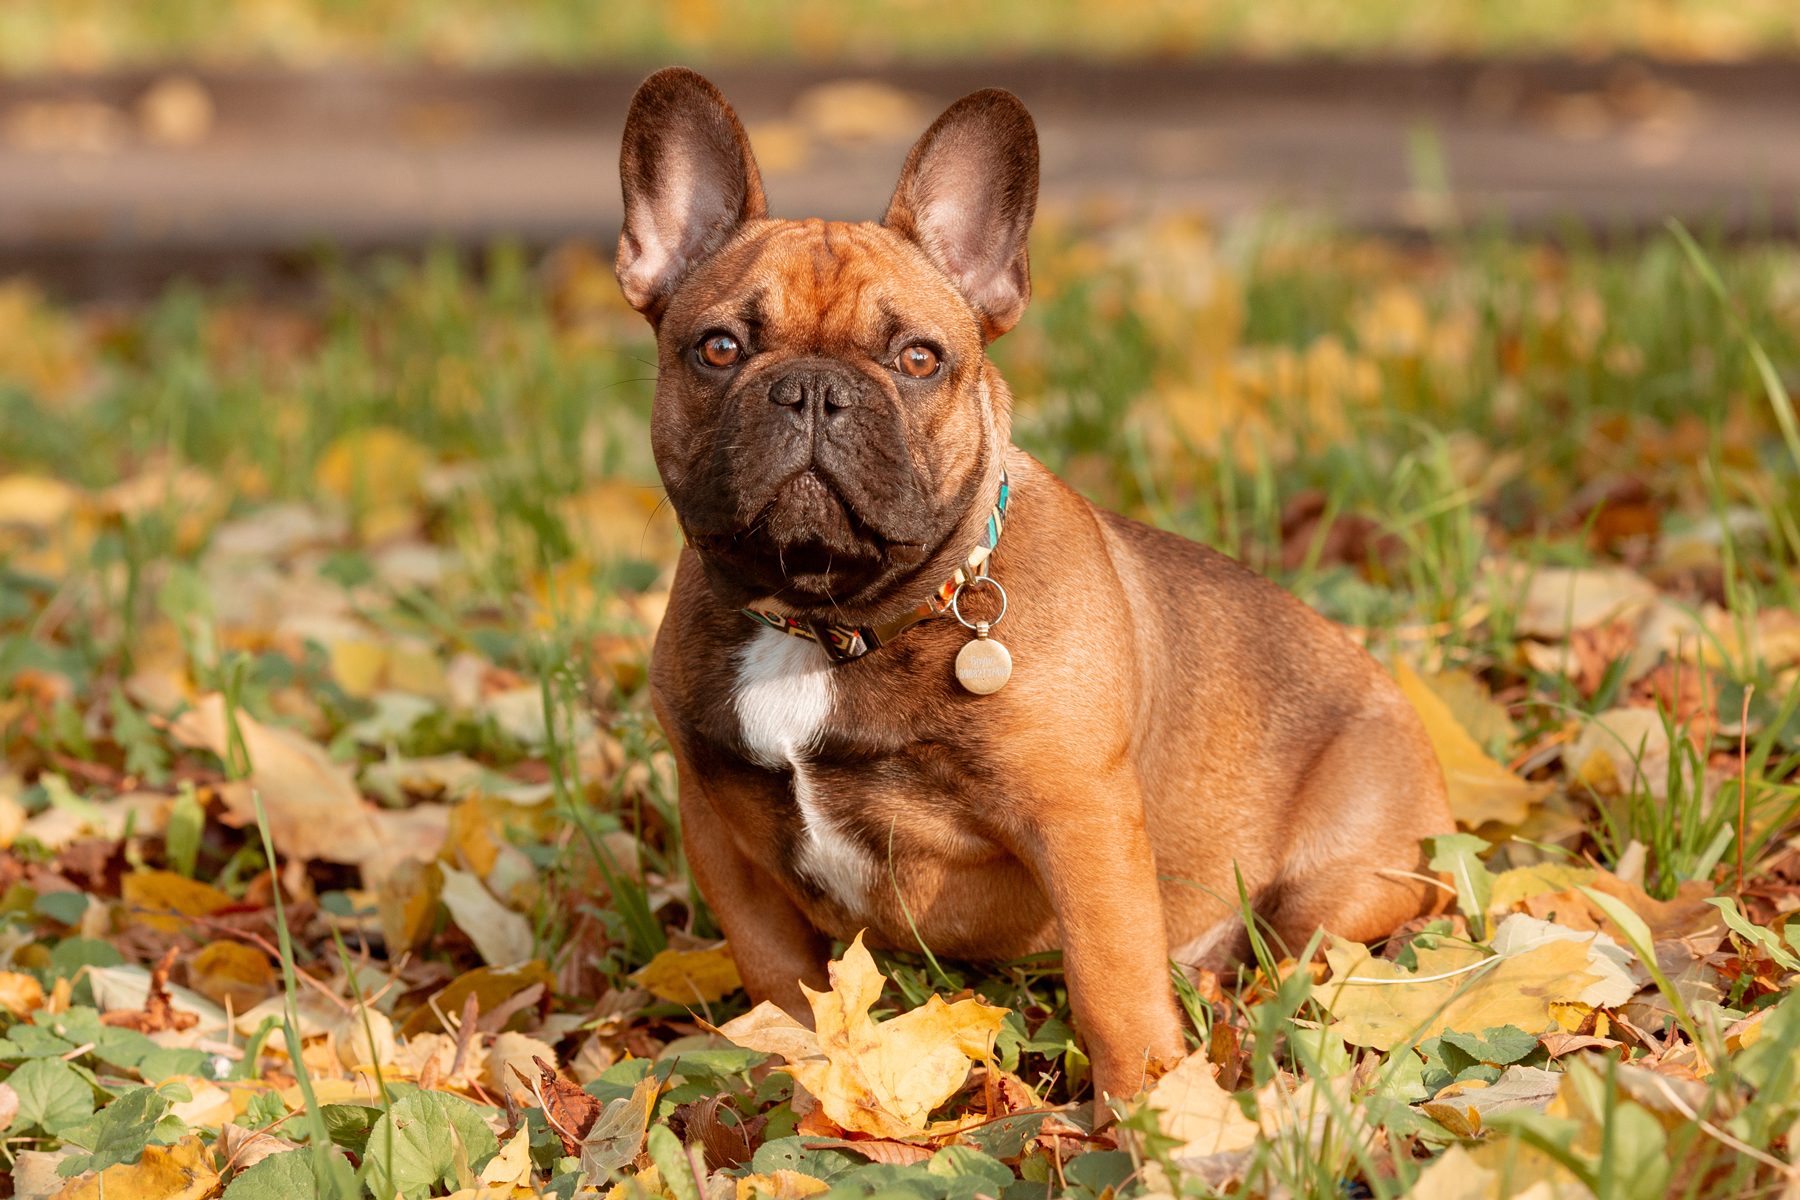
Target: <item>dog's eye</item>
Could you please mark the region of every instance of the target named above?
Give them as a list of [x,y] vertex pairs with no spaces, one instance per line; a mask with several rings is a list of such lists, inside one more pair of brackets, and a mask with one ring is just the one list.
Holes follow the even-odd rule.
[[735,337],[727,333],[717,332],[705,336],[698,348],[698,355],[705,365],[716,368],[726,368],[736,364],[743,356],[742,347]]
[[905,347],[897,357],[895,366],[900,373],[915,379],[927,378],[937,371],[940,361],[938,354],[928,346],[916,343]]

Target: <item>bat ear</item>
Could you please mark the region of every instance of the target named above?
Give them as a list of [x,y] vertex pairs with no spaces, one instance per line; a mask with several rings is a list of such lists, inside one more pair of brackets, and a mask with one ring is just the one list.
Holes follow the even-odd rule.
[[623,229],[615,261],[616,274],[628,303],[656,322],[679,283],[695,265],[720,248],[742,223],[766,216],[766,202],[758,169],[742,123],[718,89],[702,76],[686,68],[670,67],[647,78],[633,97],[623,135],[620,170],[624,207]]
[[977,312],[987,341],[1001,336],[1019,320],[1029,300],[1030,284],[1027,240],[1035,209],[1039,178],[1039,151],[1034,122],[1022,102],[1010,92],[989,88],[962,98],[944,112],[909,152],[885,219],[886,226],[915,242],[950,279]]

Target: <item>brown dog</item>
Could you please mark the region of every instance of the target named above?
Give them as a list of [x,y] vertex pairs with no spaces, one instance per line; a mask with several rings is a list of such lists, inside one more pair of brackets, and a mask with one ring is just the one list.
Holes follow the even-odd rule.
[[[1262,916],[1295,951],[1320,927],[1358,940],[1383,936],[1424,907],[1419,838],[1451,829],[1440,771],[1414,712],[1380,668],[1331,624],[1277,587],[1210,549],[1095,508],[1010,442],[1010,394],[983,349],[1020,319],[1030,291],[1026,245],[1037,193],[1037,141],[1031,116],[1011,93],[982,90],[952,105],[913,147],[883,223],[770,220],[752,151],[736,115],[709,81],[671,68],[647,79],[632,102],[621,151],[625,220],[616,267],[626,297],[657,329],[660,364],[651,430],[658,468],[688,540],[652,661],[655,706],[678,758],[683,839],[694,875],[727,934],[749,992],[804,1015],[800,980],[821,988],[831,936],[991,960],[1059,947],[1100,1093],[1136,1092],[1149,1064],[1184,1052],[1168,961],[1218,965],[1242,950],[1238,874]],[[972,641],[1007,644],[1016,666],[967,664],[960,684],[957,659]],[[1006,613],[983,637],[941,610],[951,598],[971,625],[999,618],[1000,586]]]

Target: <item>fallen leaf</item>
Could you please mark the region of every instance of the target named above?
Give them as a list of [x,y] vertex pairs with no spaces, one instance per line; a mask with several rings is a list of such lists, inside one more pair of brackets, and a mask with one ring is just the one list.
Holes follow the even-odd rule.
[[49,1200],[69,1184],[58,1170],[61,1161],[80,1152],[74,1147],[65,1147],[51,1152],[27,1150],[18,1151],[13,1161],[10,1182],[14,1190],[14,1200]]
[[83,800],[79,808],[56,804],[30,817],[20,829],[18,836],[31,838],[51,850],[62,850],[78,840],[90,837],[110,841],[123,841],[127,828],[140,835],[163,833],[168,797],[147,793],[133,793],[101,801]]
[[1506,708],[1495,701],[1485,683],[1467,670],[1449,670],[1419,677],[1421,682],[1443,701],[1460,726],[1480,745],[1509,745],[1517,738],[1517,730]]
[[1496,1173],[1481,1167],[1460,1144],[1453,1143],[1437,1158],[1431,1161],[1420,1174],[1407,1194],[1414,1200],[1499,1200],[1500,1179]]
[[1539,863],[1510,869],[1494,877],[1488,904],[1489,913],[1507,913],[1529,899],[1543,894],[1562,892],[1591,881],[1596,873],[1595,869],[1559,863]]
[[71,1181],[57,1196],[59,1200],[103,1200],[107,1197],[130,1197],[134,1200],[202,1200],[216,1193],[220,1186],[220,1176],[210,1163],[207,1148],[198,1136],[188,1136],[167,1147],[154,1145],[147,1146],[136,1163],[113,1165],[100,1174],[88,1174]]
[[460,1014],[471,993],[475,996],[479,1013],[490,1013],[518,994],[536,985],[551,987],[556,977],[542,961],[533,961],[500,967],[481,967],[459,976],[430,997],[429,1003],[422,1004],[403,1021],[400,1032],[407,1038],[443,1028],[437,1013]]
[[1659,800],[1667,800],[1671,744],[1664,716],[1654,708],[1614,708],[1588,719],[1575,741],[1564,754],[1565,764],[1571,778],[1604,795],[1615,796],[1640,789]]
[[330,444],[318,459],[314,474],[319,491],[347,506],[356,517],[360,531],[371,541],[383,541],[416,528],[418,520],[417,502],[423,497],[425,476],[433,461],[429,451],[402,431],[387,426],[374,426],[348,432]]
[[445,1034],[425,1033],[409,1037],[398,1047],[393,1063],[399,1070],[422,1082],[434,1082],[435,1086],[458,1089],[467,1089],[485,1079],[486,1050],[478,1038],[459,1044],[459,1039]]
[[400,863],[380,881],[376,889],[378,914],[384,938],[390,954],[398,955],[420,948],[430,935],[441,895],[442,879],[436,864],[408,858]]
[[[504,1031],[496,1035],[488,1049],[486,1075],[489,1086],[501,1097],[521,1088],[514,1072],[529,1078],[528,1068],[537,1063],[547,1063],[553,1073],[556,1069],[557,1057],[553,1047],[541,1040],[518,1032]],[[523,1090],[526,1095],[530,1095],[530,1088],[526,1086]]]
[[220,939],[203,947],[188,961],[187,976],[194,990],[222,1006],[229,1004],[234,1011],[241,1012],[254,1006],[270,996],[279,984],[279,974],[264,952],[241,942]]
[[[343,1011],[341,1006],[314,988],[302,987],[295,995],[295,1005],[301,1036],[308,1039],[326,1035],[335,1026]],[[232,1026],[239,1033],[249,1037],[269,1016],[285,1023],[287,998],[285,994],[278,992],[248,1009],[234,1014]]]
[[1622,1043],[1614,1039],[1590,1035],[1556,1032],[1542,1035],[1541,1043],[1549,1057],[1553,1059],[1586,1049],[1610,1049],[1620,1047]]
[[23,1017],[43,1006],[45,995],[42,984],[36,977],[22,972],[10,971],[0,971],[0,1005],[14,1016]]
[[[745,1118],[730,1106],[728,1094],[716,1093],[678,1106],[670,1117],[671,1128],[680,1130],[684,1144],[700,1143],[708,1170],[732,1170],[748,1165],[761,1141],[768,1121],[767,1114]],[[734,1121],[725,1121],[720,1115],[722,1111],[733,1115]]]
[[1507,1066],[1496,1082],[1476,1081],[1453,1084],[1419,1107],[1459,1137],[1475,1138],[1483,1131],[1487,1119],[1498,1113],[1524,1108],[1543,1110],[1557,1093],[1563,1078],[1562,1074],[1528,1066]]
[[886,982],[858,935],[841,959],[830,965],[831,990],[820,993],[801,985],[813,1011],[816,1034],[767,1001],[717,1031],[740,1046],[782,1056],[787,1069],[833,1122],[847,1130],[903,1140],[924,1131],[931,1112],[962,1087],[973,1062],[991,1059],[994,1040],[1008,1011],[971,998],[948,1004],[935,994],[919,1007],[878,1025],[868,1014]]
[[[376,824],[345,769],[332,761],[323,748],[291,731],[264,725],[241,709],[234,715],[250,762],[249,784],[260,796],[277,853],[299,859],[359,865],[385,849]],[[171,724],[171,731],[183,744],[206,749],[225,760],[229,751],[224,696],[212,692]],[[255,810],[247,789],[221,789],[233,823],[241,827],[255,825]]]
[[690,1005],[714,1002],[740,989],[742,983],[728,947],[721,945],[699,950],[666,949],[657,953],[650,962],[629,977],[632,982],[646,989],[660,999]]
[[344,1013],[332,1030],[332,1041],[339,1062],[347,1069],[385,1066],[393,1061],[397,1048],[397,1042],[391,1020],[380,1010],[361,1004]]
[[524,916],[506,907],[487,890],[475,875],[440,863],[442,882],[441,899],[455,922],[469,937],[484,960],[491,966],[512,966],[530,960],[533,948],[533,936],[530,924]]
[[1492,1137],[1479,1142],[1473,1150],[1454,1144],[1426,1167],[1407,1194],[1410,1200],[1592,1200],[1594,1194],[1561,1164],[1546,1154],[1516,1139]]
[[1637,574],[1623,568],[1582,568],[1538,567],[1529,571],[1514,621],[1514,634],[1560,641],[1574,631],[1590,628],[1650,605],[1658,598],[1654,586]]
[[1217,1083],[1212,1065],[1203,1051],[1190,1055],[1153,1085],[1146,1103],[1158,1113],[1160,1127],[1166,1135],[1180,1140],[1181,1145],[1172,1152],[1176,1158],[1188,1158],[1244,1149],[1254,1144],[1262,1132],[1257,1122],[1246,1116],[1231,1094]]
[[40,530],[55,526],[68,517],[80,500],[80,492],[67,483],[40,475],[14,474],[0,477],[0,527],[13,526]]
[[[147,1011],[150,1000],[152,977],[149,970],[134,963],[106,967],[88,966],[87,978],[92,988],[96,1005],[103,1014],[137,1014]],[[224,1011],[194,991],[164,982],[169,1006],[176,1012],[190,1014],[199,1020],[192,1028],[202,1033],[225,1028],[226,1023]]]
[[170,947],[149,974],[143,1007],[136,1011],[112,1011],[103,1013],[100,1019],[104,1025],[131,1029],[144,1034],[187,1030],[198,1024],[200,1015],[175,1007],[169,990],[167,977],[177,954],[176,947]]
[[480,1172],[477,1183],[484,1187],[529,1187],[532,1181],[532,1169],[529,1130],[522,1125]]
[[128,920],[165,933],[178,933],[188,924],[183,917],[207,916],[234,903],[232,898],[212,885],[165,870],[140,870],[124,876],[121,882],[121,897],[125,905]]
[[578,1154],[582,1140],[592,1127],[603,1107],[600,1100],[563,1078],[550,1063],[537,1059],[538,1076],[535,1080],[518,1070],[517,1074],[540,1103],[548,1123],[562,1141],[565,1157]]
[[271,1156],[299,1148],[297,1144],[263,1129],[250,1129],[232,1122],[227,1122],[221,1127],[219,1145],[225,1164],[234,1172],[243,1171]]
[[558,509],[578,545],[597,563],[620,558],[661,560],[672,546],[679,545],[679,528],[664,511],[662,487],[634,484],[622,481],[601,481],[566,499]]
[[440,804],[417,804],[404,809],[376,809],[368,815],[376,830],[382,848],[361,861],[360,868],[364,887],[380,895],[380,890],[387,879],[412,863],[434,861],[441,853],[447,838],[449,809]]
[[26,827],[29,819],[29,813],[17,797],[4,787],[3,777],[0,777],[0,851],[10,850]]
[[1524,781],[1487,755],[1458,721],[1443,700],[1410,668],[1400,663],[1396,669],[1397,682],[1422,719],[1445,776],[1451,813],[1460,825],[1473,829],[1489,822],[1515,826],[1525,820],[1534,804],[1549,792],[1550,785]]
[[1725,925],[1719,911],[1707,902],[1712,893],[1705,881],[1683,881],[1673,898],[1664,902],[1650,897],[1641,887],[1606,871],[1591,871],[1565,891],[1533,893],[1522,902],[1526,911],[1535,916],[1552,917],[1559,923],[1577,929],[1600,928],[1619,939],[1624,933],[1605,911],[1585,893],[1587,889],[1618,899],[1644,922],[1655,942],[1722,933]]
[[780,1169],[769,1173],[749,1175],[736,1180],[734,1200],[802,1200],[829,1191],[831,1187],[829,1183],[793,1170]]
[[871,1162],[903,1167],[927,1161],[936,1153],[936,1146],[879,1138],[857,1139],[840,1139],[834,1138],[807,1141],[808,1149],[836,1149],[859,1155]]
[[1643,986],[1632,972],[1633,954],[1605,933],[1579,931],[1523,914],[1511,914],[1501,921],[1492,938],[1492,947],[1497,954],[1515,955],[1556,940],[1571,941],[1585,946],[1587,951],[1586,969],[1598,977],[1575,997],[1575,1002],[1584,1006],[1612,1008],[1624,1004]]
[[644,1144],[660,1089],[660,1082],[654,1074],[649,1074],[637,1083],[630,1095],[607,1102],[584,1133],[579,1143],[579,1159],[582,1171],[588,1180],[595,1183],[606,1180],[636,1159]]
[[1475,1032],[1511,1024],[1531,1034],[1546,1033],[1558,1027],[1551,1005],[1576,1003],[1583,991],[1600,977],[1588,970],[1588,946],[1573,941],[1553,940],[1510,956],[1489,955],[1477,948],[1447,944],[1417,951],[1417,970],[1409,971],[1392,962],[1375,958],[1361,943],[1336,942],[1326,950],[1331,974],[1317,991],[1336,1020],[1332,1030],[1352,1044],[1387,1050],[1413,1039],[1422,1040],[1447,1031]]
[[235,1104],[230,1093],[213,1081],[192,1075],[172,1075],[160,1081],[158,1085],[174,1083],[186,1088],[189,1093],[189,1099],[173,1102],[168,1114],[190,1128],[208,1128],[221,1126],[237,1114]]

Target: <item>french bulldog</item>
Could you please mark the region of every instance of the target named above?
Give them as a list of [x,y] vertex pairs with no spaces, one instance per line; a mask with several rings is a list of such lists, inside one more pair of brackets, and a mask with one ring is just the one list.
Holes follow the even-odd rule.
[[1059,948],[1097,1096],[1129,1096],[1186,1050],[1169,963],[1219,968],[1247,950],[1239,880],[1265,927],[1297,952],[1317,930],[1372,941],[1429,908],[1438,890],[1423,871],[1419,839],[1452,829],[1441,772],[1418,718],[1393,682],[1345,633],[1280,588],[1215,550],[1096,507],[1010,442],[1011,393],[985,351],[1020,320],[1031,291],[1027,247],[1039,183],[1036,126],[1020,99],[1002,90],[977,91],[951,105],[912,147],[881,222],[772,219],[746,131],[720,91],[694,71],[670,67],[644,81],[631,103],[620,154],[625,217],[615,265],[624,296],[655,328],[659,363],[650,429],[656,464],[686,539],[651,661],[652,700],[678,763],[681,834],[692,873],[727,937],[748,992],[808,1019],[802,984],[822,989],[832,938],[990,961]]

